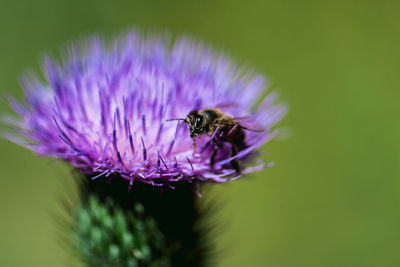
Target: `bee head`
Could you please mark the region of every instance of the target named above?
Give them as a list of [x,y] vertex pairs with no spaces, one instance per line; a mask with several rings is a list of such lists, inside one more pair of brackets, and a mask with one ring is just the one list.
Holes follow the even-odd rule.
[[168,121],[172,121],[179,120],[183,121],[188,124],[190,135],[192,138],[196,137],[196,136],[204,133],[207,122],[206,123],[206,118],[196,110],[192,110],[186,117],[187,118],[176,118],[166,120]]
[[190,135],[192,138],[205,132],[205,127],[206,121],[203,115],[202,115],[196,110],[194,110],[189,113],[186,118],[186,121],[188,124]]

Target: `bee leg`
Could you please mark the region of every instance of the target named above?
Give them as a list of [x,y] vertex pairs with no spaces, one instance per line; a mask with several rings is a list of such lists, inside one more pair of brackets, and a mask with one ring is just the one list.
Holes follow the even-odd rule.
[[210,163],[211,170],[213,168],[215,161],[215,157],[217,153],[219,147],[217,142],[215,138],[213,139],[212,140],[214,146],[214,150],[211,156]]
[[[235,158],[230,161],[232,168],[236,170],[236,171],[239,175],[241,171],[240,169],[240,166],[237,158]],[[231,149],[231,157],[233,157],[237,155],[238,151],[236,145],[232,144]]]
[[197,145],[196,141],[196,137],[193,137],[193,155],[192,153],[193,157],[196,153]]

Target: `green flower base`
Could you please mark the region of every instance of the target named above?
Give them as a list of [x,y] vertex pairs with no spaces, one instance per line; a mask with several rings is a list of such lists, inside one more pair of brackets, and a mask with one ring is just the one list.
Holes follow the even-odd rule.
[[77,210],[77,221],[75,231],[77,248],[84,261],[90,266],[127,266],[131,267],[140,266],[170,266],[169,256],[172,250],[167,247],[164,235],[160,231],[156,223],[153,218],[145,216],[143,204],[137,203],[135,204],[130,212],[124,211],[116,205],[111,198],[107,198],[105,202],[101,203],[98,198],[92,195],[88,198],[88,202],[84,205],[79,206]]

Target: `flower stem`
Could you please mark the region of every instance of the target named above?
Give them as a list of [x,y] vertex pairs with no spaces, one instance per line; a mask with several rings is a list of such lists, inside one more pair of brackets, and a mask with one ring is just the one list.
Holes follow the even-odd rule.
[[98,266],[100,261],[103,265],[132,266],[205,266],[208,259],[209,245],[206,241],[206,230],[202,225],[204,216],[197,203],[199,198],[196,194],[194,184],[181,182],[174,189],[157,187],[140,183],[135,184],[131,191],[127,190],[128,186],[126,181],[120,177],[113,177],[113,179],[99,178],[80,185],[81,197],[81,203],[77,213],[77,221],[75,233],[77,237],[78,252],[89,266]]

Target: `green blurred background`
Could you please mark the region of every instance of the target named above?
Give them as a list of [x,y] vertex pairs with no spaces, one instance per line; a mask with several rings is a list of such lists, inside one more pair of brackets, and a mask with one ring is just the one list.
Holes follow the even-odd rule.
[[[0,94],[22,95],[17,79],[20,74],[30,69],[37,71],[42,67],[40,61],[46,52],[55,53],[62,45],[94,32],[103,33],[110,38],[134,27],[155,30],[169,29],[174,34],[187,34],[203,40],[232,55],[238,61],[252,66],[269,77],[273,87],[279,90],[282,100],[290,104],[290,112],[281,125],[287,128],[291,138],[268,143],[266,159],[276,161],[275,166],[251,178],[213,187],[212,193],[223,203],[216,219],[223,224],[221,234],[216,236],[219,266],[270,266],[274,267],[305,266],[400,266],[400,79],[400,1],[309,1],[268,0],[262,1],[87,1],[23,0],[25,1],[0,1]],[[65,266],[72,261],[71,255],[57,245],[57,233],[61,230],[51,215],[59,209],[59,198],[74,193],[68,167],[52,160],[36,156],[31,152],[1,139],[0,144],[1,169],[0,190],[0,266]],[[0,113],[11,111],[5,100],[1,98]]]

